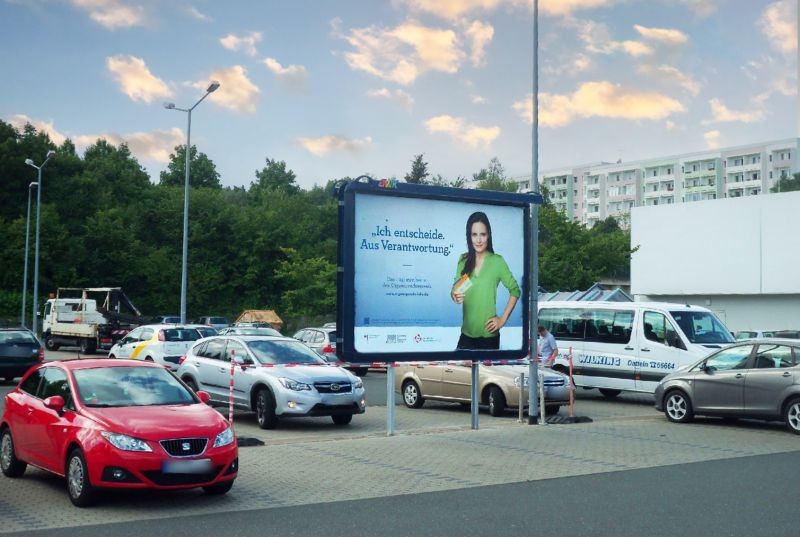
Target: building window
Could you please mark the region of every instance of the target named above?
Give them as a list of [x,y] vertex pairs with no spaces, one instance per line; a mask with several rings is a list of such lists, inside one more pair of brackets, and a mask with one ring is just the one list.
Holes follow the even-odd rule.
[[672,170],[673,169],[669,168],[667,170],[667,175],[671,175],[672,174]]

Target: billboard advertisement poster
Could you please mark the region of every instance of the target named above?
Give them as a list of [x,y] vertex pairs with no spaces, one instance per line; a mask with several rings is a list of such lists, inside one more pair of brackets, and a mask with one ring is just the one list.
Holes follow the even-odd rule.
[[478,358],[520,357],[527,354],[527,235],[530,196],[403,184],[395,191],[358,184],[346,199],[340,244],[345,259],[340,296],[348,307],[340,311],[339,348],[349,361],[373,361],[378,357],[399,361],[425,359]]

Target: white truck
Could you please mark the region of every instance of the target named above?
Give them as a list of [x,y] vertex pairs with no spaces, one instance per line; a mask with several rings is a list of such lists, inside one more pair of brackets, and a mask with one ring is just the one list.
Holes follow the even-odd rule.
[[130,301],[121,288],[101,287],[99,288],[59,288],[56,294],[47,300],[44,306],[42,326],[45,346],[48,350],[56,351],[61,346],[78,346],[83,353],[90,354],[99,349],[108,349],[139,323],[141,314]]

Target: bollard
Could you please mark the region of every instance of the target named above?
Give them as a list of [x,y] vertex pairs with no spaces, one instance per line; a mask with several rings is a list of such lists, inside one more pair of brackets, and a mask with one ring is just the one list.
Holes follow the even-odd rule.
[[394,363],[389,363],[386,368],[387,374],[387,436],[393,436],[395,432],[395,386],[394,388],[395,380],[395,376]]
[[231,427],[233,426],[234,392],[234,384],[235,362],[235,351],[233,350],[231,351],[230,362],[231,365],[230,370],[229,395],[229,411],[228,415],[229,423]]
[[540,405],[539,403],[540,417],[540,425],[546,425],[546,409],[545,405],[544,384],[544,374],[539,382],[539,397]]
[[574,394],[573,371],[573,356],[572,347],[569,347],[569,380],[570,384],[569,399],[569,415],[571,418],[574,417]]
[[525,375],[523,371],[520,376],[519,396],[518,413],[518,423],[524,423],[523,415],[524,399],[525,390],[524,385]]

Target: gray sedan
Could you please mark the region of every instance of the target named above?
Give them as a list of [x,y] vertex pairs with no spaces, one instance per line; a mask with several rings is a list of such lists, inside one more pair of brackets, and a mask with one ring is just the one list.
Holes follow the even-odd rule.
[[693,366],[666,376],[655,389],[655,405],[657,410],[664,411],[668,420],[679,423],[691,421],[695,414],[725,417],[737,417],[770,420],[784,420],[789,431],[800,435],[800,340],[762,339],[731,345],[705,358]]

